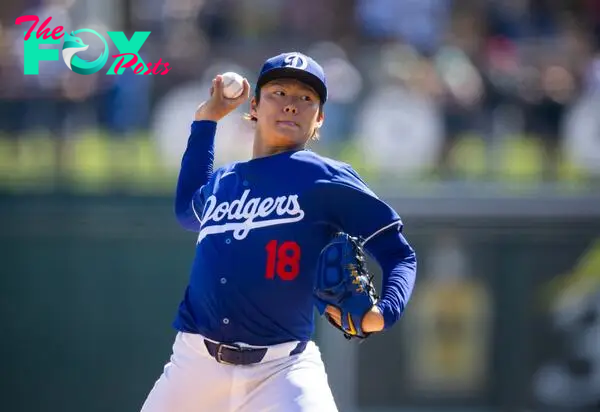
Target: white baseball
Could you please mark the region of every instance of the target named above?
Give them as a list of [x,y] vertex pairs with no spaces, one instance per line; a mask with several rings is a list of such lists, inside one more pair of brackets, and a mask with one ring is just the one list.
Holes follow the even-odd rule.
[[227,72],[222,74],[223,82],[223,91],[224,97],[230,99],[234,99],[238,97],[242,94],[243,90],[243,77],[235,72]]

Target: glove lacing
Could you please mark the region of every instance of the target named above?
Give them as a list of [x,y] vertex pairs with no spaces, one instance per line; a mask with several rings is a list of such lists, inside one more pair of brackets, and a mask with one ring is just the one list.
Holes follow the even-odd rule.
[[353,242],[355,248],[355,252],[357,256],[357,266],[358,273],[362,276],[367,276],[368,281],[365,287],[368,294],[372,296],[377,301],[379,300],[379,296],[377,294],[373,285],[374,274],[370,273],[369,272],[366,266],[366,255],[363,246],[365,242],[360,238]]

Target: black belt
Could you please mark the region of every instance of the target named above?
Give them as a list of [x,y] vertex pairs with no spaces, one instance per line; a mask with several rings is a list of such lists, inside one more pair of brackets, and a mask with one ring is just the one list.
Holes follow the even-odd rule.
[[[243,347],[233,344],[216,343],[205,339],[204,342],[210,355],[215,358],[218,363],[233,365],[246,365],[255,364],[261,362],[268,350],[268,348],[251,348]],[[290,356],[301,353],[305,350],[308,342],[299,342],[297,346],[290,352]]]

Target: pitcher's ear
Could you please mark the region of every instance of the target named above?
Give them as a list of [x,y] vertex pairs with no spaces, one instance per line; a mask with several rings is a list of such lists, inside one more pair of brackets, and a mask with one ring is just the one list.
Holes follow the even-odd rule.
[[317,127],[320,128],[323,124],[325,119],[325,115],[323,109],[321,108],[318,114],[317,121]]
[[256,97],[252,97],[250,101],[250,115],[255,118],[257,118],[257,109],[258,103],[256,99]]

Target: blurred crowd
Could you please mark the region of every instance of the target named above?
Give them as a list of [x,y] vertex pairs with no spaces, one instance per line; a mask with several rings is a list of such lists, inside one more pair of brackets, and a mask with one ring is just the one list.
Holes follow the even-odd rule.
[[[539,165],[539,181],[557,181],[567,164],[589,176],[600,176],[600,0],[591,0],[295,0],[63,0],[27,0],[4,3],[0,7],[0,132],[4,139],[24,139],[34,131],[50,134],[56,142],[58,165],[65,148],[85,129],[100,130],[112,139],[125,139],[133,133],[149,133],[164,164],[176,165],[185,141],[193,108],[206,96],[210,80],[219,72],[236,70],[253,82],[264,59],[280,52],[296,50],[309,54],[322,63],[328,77],[331,98],[325,109],[326,119],[318,146],[325,152],[364,162],[379,171],[399,176],[421,176],[425,173],[448,179],[463,178],[462,172],[474,169],[481,177],[494,179],[512,168],[529,168],[533,162]],[[172,70],[165,76],[137,76],[129,69],[124,75],[108,76],[105,70],[85,76],[72,73],[62,62],[40,62],[40,75],[23,76],[23,27],[14,26],[15,18],[26,13],[53,17],[53,25],[63,25],[68,31],[89,27],[101,33],[123,31],[129,36],[136,31],[152,31],[139,53],[146,62],[169,61]],[[222,162],[248,156],[252,132],[239,115],[224,122],[219,143]],[[93,43],[87,53],[95,59]]]

